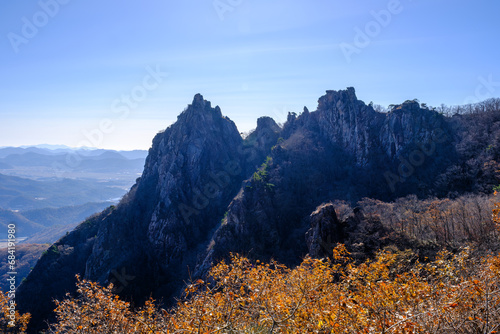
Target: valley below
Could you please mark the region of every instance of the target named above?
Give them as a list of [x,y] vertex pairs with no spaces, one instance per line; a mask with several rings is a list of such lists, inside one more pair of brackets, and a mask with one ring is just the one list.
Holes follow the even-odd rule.
[[[146,151],[133,151],[121,153],[103,150],[45,149],[34,147],[19,148],[11,147],[0,148],[0,251],[1,257],[0,274],[3,279],[0,288],[6,292],[9,284],[7,280],[9,270],[7,264],[8,226],[14,224],[18,256],[18,267],[17,284],[21,283],[42,254],[49,246],[74,229],[80,222],[112,205],[116,205],[140,175],[143,167]],[[78,164],[70,164],[72,157],[78,157]]]

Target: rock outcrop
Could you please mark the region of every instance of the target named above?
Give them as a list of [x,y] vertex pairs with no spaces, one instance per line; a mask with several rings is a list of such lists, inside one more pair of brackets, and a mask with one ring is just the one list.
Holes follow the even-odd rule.
[[33,331],[40,329],[54,307],[52,298],[62,298],[66,292],[74,293],[75,274],[102,284],[114,283],[116,292],[138,304],[150,295],[167,303],[180,292],[185,281],[194,276],[201,276],[216,262],[234,252],[263,260],[272,258],[289,265],[298,264],[306,254],[319,257],[327,256],[330,249],[323,246],[342,241],[361,256],[382,247],[387,233],[380,222],[357,211],[345,221],[339,221],[331,204],[319,205],[338,198],[354,203],[365,196],[388,200],[411,193],[426,196],[436,194],[436,179],[457,158],[454,154],[453,134],[445,117],[432,110],[423,109],[413,100],[394,107],[389,113],[381,113],[357,99],[353,88],[341,91],[328,91],[319,101],[317,110],[311,112],[305,108],[301,114],[290,113],[282,129],[269,117],[259,118],[255,131],[243,140],[234,123],[198,94],[173,124],[154,138],[142,175],[116,208],[110,208],[83,223],[74,231],[53,245],[18,289],[16,300],[20,310],[34,314]]
[[357,99],[354,89],[351,87],[344,91],[327,91],[327,94],[319,99],[318,109],[316,113],[320,131],[329,140],[340,145],[347,151],[354,155],[358,164],[363,165],[373,163],[374,157],[381,158],[381,154],[390,160],[395,160],[410,144],[426,145],[445,142],[450,128],[443,116],[432,110],[420,108],[419,103],[413,100],[406,101],[400,105],[393,106],[392,110],[386,114],[375,111],[372,107]]
[[271,149],[277,142],[281,134],[282,130],[271,117],[264,116],[266,117],[260,117],[257,121],[257,128],[247,136],[244,141],[241,152],[245,158],[245,174],[247,177],[251,176],[264,160],[269,153]]
[[309,217],[309,219],[311,228],[306,233],[306,240],[309,256],[316,258],[328,257],[332,255],[332,251],[336,244],[345,242],[346,237],[345,222],[341,222],[337,217],[334,205],[330,203],[319,206]]
[[210,103],[197,93],[192,103],[178,118],[177,122],[155,137],[147,159],[142,177],[137,182],[116,208],[92,220],[92,228],[85,228],[86,222],[54,245],[55,249],[74,249],[70,251],[59,251],[44,255],[26,281],[19,287],[17,300],[20,309],[35,314],[34,326],[38,328],[41,324],[40,320],[48,316],[55,307],[51,298],[62,298],[65,292],[74,292],[74,274],[105,284],[114,282],[117,292],[139,303],[152,293],[156,296],[173,296],[188,277],[188,267],[194,268],[198,254],[206,248],[206,243],[210,240],[211,230],[215,228],[231,200],[237,193],[244,176],[242,148],[242,140],[234,123],[222,115],[219,107],[212,108]]
[[[237,252],[264,260],[274,258],[283,263],[293,265],[308,253],[314,256],[325,256],[325,250],[322,244],[341,242],[352,245],[352,251],[372,253],[378,244],[375,240],[384,234],[381,224],[375,220],[362,218],[362,213],[358,213],[345,222],[339,222],[331,205],[317,206],[333,199],[345,199],[355,202],[365,197],[389,199],[416,191],[418,187],[432,187],[433,179],[443,167],[434,163],[428,154],[431,146],[435,153],[442,149],[443,142],[436,139],[442,137],[448,129],[443,117],[436,112],[421,108],[417,102],[409,101],[394,107],[390,113],[381,113],[357,99],[353,87],[343,91],[328,91],[319,101],[317,111],[309,112],[306,107],[301,115],[290,113],[281,133],[282,139],[273,148],[266,163],[247,181],[228,208],[228,213],[213,237],[211,245],[198,268],[197,273],[201,273],[230,252]],[[417,162],[413,169],[414,179],[408,180],[399,175],[398,169],[401,160],[413,161],[411,154],[426,154],[427,164]],[[420,145],[426,145],[423,152],[411,153]],[[408,177],[408,171],[404,170],[404,177]],[[307,244],[303,241],[307,231]],[[389,172],[393,179],[387,178]]]
[[359,165],[367,165],[369,162],[370,155],[374,150],[378,151],[380,143],[376,140],[378,134],[377,132],[384,120],[385,115],[377,112],[370,106],[365,105],[365,103],[357,99],[354,88],[350,87],[343,91],[333,91],[329,90],[326,95],[322,96],[318,101],[317,120],[321,134],[333,143],[337,144],[353,155]]
[[306,241],[310,257],[321,258],[332,257],[333,253],[333,249],[337,244],[341,243],[345,245],[353,258],[362,261],[375,254],[375,252],[392,243],[397,241],[388,229],[384,227],[380,220],[376,217],[366,217],[359,208],[354,208],[353,213],[344,221],[340,221],[337,216],[333,203],[327,203],[319,206],[307,219],[310,227],[306,234]]

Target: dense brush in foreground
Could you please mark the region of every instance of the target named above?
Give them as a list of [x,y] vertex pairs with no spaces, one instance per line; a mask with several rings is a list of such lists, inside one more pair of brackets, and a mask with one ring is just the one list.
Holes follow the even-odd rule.
[[500,325],[500,256],[487,256],[479,261],[471,257],[471,251],[467,248],[454,255],[443,250],[433,262],[419,263],[415,254],[409,251],[399,252],[387,250],[379,252],[375,259],[355,265],[342,244],[334,248],[333,261],[306,258],[299,267],[291,269],[277,263],[254,263],[243,257],[234,255],[229,263],[221,262],[213,268],[207,281],[198,281],[187,286],[184,298],[169,312],[157,307],[154,300],[148,301],[142,309],[132,310],[129,304],[112,294],[110,287],[106,288],[85,280],[78,280],[78,295],[59,302],[56,310],[58,321],[52,327],[49,333],[284,333],[496,333]]
[[[500,326],[500,253],[486,250],[496,249],[500,227],[500,203],[496,197],[464,197],[453,201],[445,200],[418,201],[410,197],[390,204],[368,199],[359,204],[370,215],[378,215],[392,229],[422,242],[430,242],[439,247],[453,251],[430,252],[430,259],[424,257],[421,251],[399,251],[396,246],[389,246],[367,261],[350,253],[343,244],[337,245],[326,259],[305,258],[300,265],[292,269],[275,261],[264,263],[235,254],[213,267],[204,281],[198,279],[187,286],[182,297],[172,309],[165,311],[156,300],[148,300],[141,309],[137,309],[114,294],[112,286],[103,287],[94,282],[77,278],[77,292],[56,303],[56,320],[47,333],[339,333],[496,333]],[[15,314],[15,327],[9,327],[10,301],[7,294],[0,293],[0,333],[25,333],[30,314]],[[336,210],[341,217],[350,213],[352,208],[338,202]],[[459,248],[459,244],[472,246]]]

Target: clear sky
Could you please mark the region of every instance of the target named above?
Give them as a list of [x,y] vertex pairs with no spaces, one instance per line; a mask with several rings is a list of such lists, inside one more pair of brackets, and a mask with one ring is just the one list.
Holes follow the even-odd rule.
[[258,116],[268,115],[283,123],[288,111],[300,112],[305,105],[312,111],[325,90],[355,87],[359,99],[385,106],[415,98],[435,107],[442,103],[453,105],[500,96],[500,19],[500,1],[402,0],[303,0],[141,0],[42,0],[38,1],[3,1],[0,9],[0,147],[47,143],[120,149],[148,149],[154,135],[172,123],[197,93],[201,93],[236,123],[241,132],[255,127]]

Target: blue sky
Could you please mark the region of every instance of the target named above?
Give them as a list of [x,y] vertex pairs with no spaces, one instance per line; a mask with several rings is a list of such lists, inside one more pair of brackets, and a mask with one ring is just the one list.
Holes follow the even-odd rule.
[[318,98],[327,90],[355,87],[359,99],[385,106],[415,98],[435,107],[443,103],[451,105],[500,96],[500,45],[498,35],[500,31],[500,1],[404,0],[360,0],[356,1],[322,0],[297,1],[271,0],[188,0],[178,1],[142,0],[103,1],[87,0],[43,0],[39,1],[14,1],[1,4],[0,19],[0,147],[47,143],[120,149],[148,149],[154,135],[172,123],[197,93],[201,93],[236,123],[241,132],[253,129],[259,116],[269,115],[279,122],[285,121],[287,111],[300,112],[304,106],[315,111]]

